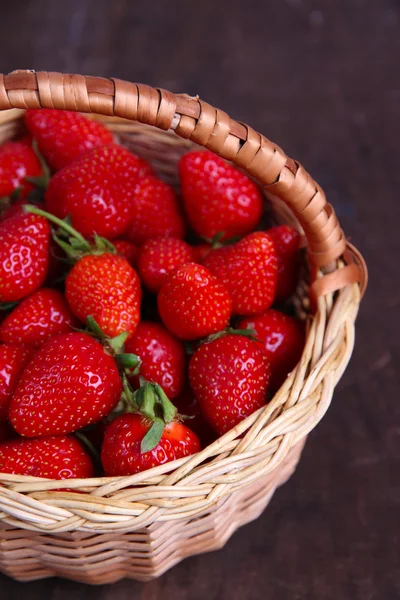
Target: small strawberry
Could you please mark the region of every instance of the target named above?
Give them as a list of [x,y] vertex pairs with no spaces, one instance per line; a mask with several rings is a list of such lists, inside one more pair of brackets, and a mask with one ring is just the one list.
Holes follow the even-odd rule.
[[278,272],[277,285],[275,299],[276,302],[284,302],[295,292],[299,277],[300,259],[299,247],[300,245],[300,236],[297,230],[287,224],[270,228],[267,232],[274,244],[276,250],[278,262]]
[[229,334],[201,345],[191,357],[189,365],[189,375],[190,383],[205,417],[218,434],[222,435],[258,409],[264,406],[267,400],[267,392],[270,376],[270,367],[267,359],[255,341],[243,336]]
[[121,239],[117,239],[112,242],[115,249],[118,254],[126,259],[132,267],[136,267],[139,248],[132,243],[126,240]]
[[47,342],[34,356],[22,374],[16,387],[10,406],[9,417],[14,429],[21,435],[29,437],[37,437],[67,434],[100,420],[114,409],[120,399],[122,388],[119,372],[114,358],[108,354],[100,343],[85,333],[75,333],[59,334]]
[[148,164],[121,146],[114,144],[94,149],[86,156],[61,170],[52,177],[46,191],[45,200],[47,210],[62,219],[69,215],[73,227],[86,237],[90,237],[96,234],[111,239],[119,236],[125,231],[130,223],[134,189],[136,181],[151,170]]
[[[135,333],[125,344],[125,352],[135,354],[140,360],[140,374],[145,380],[159,384],[163,389],[166,395],[172,399],[179,395],[183,386],[186,362],[185,355],[185,349],[182,343],[171,335],[172,334],[161,325],[156,323],[142,321],[138,326]],[[136,377],[133,383],[135,387],[139,387],[139,381]]]
[[71,436],[62,436],[33,439],[20,439],[8,441],[0,444],[0,472],[52,479],[91,478],[94,473],[92,461],[90,457],[77,439]]
[[9,406],[11,401],[12,396],[21,374],[33,354],[32,350],[26,347],[8,344],[0,344],[0,422],[6,421],[8,417]]
[[243,329],[250,329],[254,331],[259,344],[268,358],[271,365],[271,390],[276,391],[282,385],[288,375],[294,368],[300,360],[304,346],[305,340],[305,335],[303,323],[294,318],[272,309],[263,314],[249,318],[243,319],[238,323],[238,328]]
[[246,234],[253,230],[260,221],[263,208],[263,202],[261,194],[254,182],[241,172],[210,151],[196,151],[187,153],[180,159],[179,170],[185,211],[191,225],[198,235],[207,239],[212,239],[217,234],[223,232],[223,239],[228,239]]
[[19,189],[19,198],[25,198],[34,187],[25,179],[28,177],[39,177],[42,172],[41,164],[33,149],[21,142],[8,142],[0,147],[0,197],[11,196],[15,190]]
[[203,262],[204,266],[212,272],[218,279],[224,283],[232,298],[232,313],[238,315],[251,315],[259,313],[267,309],[271,306],[274,299],[277,277],[277,261],[276,252],[272,241],[266,233],[255,232],[245,237],[235,244],[213,250]]
[[41,153],[54,170],[58,170],[70,164],[85,155],[92,149],[99,146],[111,143],[113,139],[111,132],[100,123],[89,119],[79,113],[67,111],[48,109],[31,109],[26,111],[25,116],[27,127],[37,141]]
[[226,287],[205,267],[191,262],[177,269],[168,275],[158,295],[158,306],[161,317],[167,328],[176,336],[185,340],[195,340],[219,331],[227,326],[231,313],[231,299]]
[[148,241],[140,248],[138,262],[138,268],[141,279],[146,287],[152,292],[157,293],[160,289],[168,274],[177,268],[187,263],[194,261],[192,249],[187,243],[179,239],[173,238],[157,238]]
[[28,295],[40,287],[46,278],[49,260],[50,228],[45,218],[32,214],[24,214],[20,213],[0,224],[0,302],[11,302],[19,300]]
[[53,336],[70,331],[72,327],[77,327],[78,323],[72,314],[61,292],[47,288],[42,288],[25,299],[7,316],[0,326],[0,342],[22,344],[36,349]]
[[153,176],[149,176],[143,178],[137,182],[134,188],[131,209],[131,221],[126,234],[129,240],[136,245],[141,245],[150,239],[158,237],[168,237],[183,238],[185,234],[185,225],[179,207],[177,197],[172,187]]

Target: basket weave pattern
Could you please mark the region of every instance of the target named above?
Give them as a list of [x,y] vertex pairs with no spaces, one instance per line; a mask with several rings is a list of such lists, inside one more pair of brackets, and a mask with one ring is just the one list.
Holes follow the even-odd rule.
[[[0,76],[0,143],[15,136],[21,126],[21,111],[5,109],[33,107],[52,107],[100,114],[121,142],[151,162],[156,172],[170,183],[177,185],[177,162],[181,155],[196,144],[209,148],[243,169],[260,183],[273,204],[278,219],[296,221],[307,238],[311,272],[311,297],[314,315],[308,318],[307,343],[301,360],[272,401],[198,454],[128,477],[69,480],[68,491],[60,491],[60,482],[12,475],[0,474],[0,570],[18,580],[25,581],[56,575],[89,583],[110,583],[125,577],[146,580],[158,576],[186,556],[220,548],[238,527],[257,517],[264,509],[276,488],[287,480],[297,464],[306,436],[324,415],[331,401],[334,389],[351,356],[354,340],[354,324],[360,300],[360,289],[366,285],[366,270],[361,257],[346,241],[332,208],[326,201],[323,192],[301,166],[287,157],[282,150],[248,127],[233,121],[224,113],[197,99],[126,82],[60,74],[17,72],[8,76]],[[304,317],[310,312],[308,281],[303,280],[295,300],[299,314]]]

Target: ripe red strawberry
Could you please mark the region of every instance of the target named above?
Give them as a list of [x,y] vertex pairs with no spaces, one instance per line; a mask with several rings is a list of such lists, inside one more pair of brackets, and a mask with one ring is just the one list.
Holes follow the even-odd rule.
[[158,237],[168,237],[183,238],[185,234],[185,225],[179,208],[177,196],[172,188],[162,181],[152,176],[148,176],[143,178],[137,182],[134,189],[131,212],[131,221],[127,231],[127,236],[131,242],[137,245],[141,245],[150,239]]
[[158,306],[161,317],[167,328],[178,337],[185,340],[192,340],[201,338],[224,329],[227,325],[231,314],[231,299],[226,287],[203,266],[192,263],[188,263],[169,274],[158,295]]
[[26,197],[33,187],[26,179],[26,177],[39,177],[42,172],[41,164],[33,149],[21,142],[8,142],[0,147],[0,197],[11,196],[14,191],[18,188],[20,189],[20,198]]
[[269,229],[267,233],[273,241],[277,253],[278,265],[278,275],[275,302],[282,302],[286,300],[295,292],[299,277],[300,259],[299,247],[300,243],[300,236],[297,230],[288,225],[282,225]]
[[157,238],[148,241],[140,248],[138,262],[138,268],[141,279],[147,288],[153,292],[157,293],[160,289],[168,274],[177,268],[187,263],[194,261],[192,249],[187,243],[179,239],[173,238]]
[[228,239],[246,234],[253,230],[260,220],[263,208],[263,202],[261,194],[255,183],[238,170],[210,151],[194,151],[183,156],[180,161],[179,170],[185,211],[191,225],[198,235],[207,239],[212,239],[219,233],[224,232],[223,239]]
[[[146,381],[158,383],[163,389],[166,395],[172,399],[179,395],[183,387],[186,362],[184,345],[160,324],[150,322],[142,321],[138,326],[134,335],[125,343],[125,352],[134,354],[140,358],[140,374]],[[137,377],[133,382],[135,388],[139,387],[139,381]]]
[[267,234],[260,232],[254,232],[233,245],[220,248],[213,250],[204,261],[204,266],[212,272],[218,279],[224,283],[232,298],[232,313],[239,315],[250,315],[259,313],[269,308],[274,299],[277,277],[277,259],[275,249],[272,241]]
[[99,122],[88,119],[79,113],[73,112],[48,109],[31,109],[26,111],[25,116],[27,127],[37,141],[40,151],[53,169],[58,170],[75,161],[89,152],[92,148],[111,143],[113,139],[111,132]]
[[227,335],[202,344],[191,357],[189,365],[189,373],[190,383],[205,417],[218,434],[222,435],[258,409],[265,405],[267,400],[267,392],[270,376],[270,367],[267,359],[261,350],[254,341],[246,337],[238,335]]
[[39,288],[43,283],[47,274],[49,260],[50,226],[45,218],[31,214],[18,214],[0,224],[0,302],[10,302],[19,300]]
[[9,406],[15,388],[22,372],[34,352],[26,347],[8,344],[0,344],[0,422],[6,421],[8,417]]
[[80,258],[67,276],[65,296],[72,311],[80,321],[85,322],[88,316],[92,316],[106,335],[113,337],[125,332],[133,333],[139,323],[141,294],[140,282],[135,270],[131,267],[126,259],[120,256],[106,252],[98,255],[87,255]]
[[292,371],[299,361],[304,347],[305,339],[305,335],[303,323],[294,318],[275,310],[271,309],[264,314],[241,320],[237,327],[241,329],[251,329],[255,331],[257,339],[260,340],[259,344],[268,358],[271,365],[271,388],[275,391],[282,385],[288,374]]
[[78,327],[78,322],[72,314],[61,292],[47,288],[42,288],[23,300],[5,319],[0,326],[0,342],[22,344],[35,348],[40,346],[49,339],[57,334],[71,331],[71,327]]
[[61,436],[32,439],[20,439],[8,441],[0,444],[0,472],[59,480],[75,478],[89,478],[93,476],[94,470],[91,458],[77,439],[71,436]]
[[151,421],[139,414],[125,414],[116,418],[107,428],[101,452],[101,460],[106,476],[128,476],[151,468],[195,453],[200,451],[200,442],[196,435],[187,427],[178,421],[174,421],[165,425],[160,441],[151,451],[141,452],[141,444],[151,425]]
[[192,246],[193,255],[194,257],[194,261],[200,264],[204,263],[203,262],[213,249],[212,245],[208,243],[204,243],[206,244],[201,244],[194,246]]
[[47,342],[34,356],[22,374],[15,390],[10,406],[9,417],[14,429],[21,435],[29,437],[37,437],[67,434],[100,420],[114,409],[119,401],[122,390],[121,379],[114,358],[107,354],[100,343],[85,333],[68,333],[58,335]]
[[61,170],[52,177],[45,194],[45,201],[47,210],[63,220],[69,214],[74,228],[87,238],[96,234],[111,239],[121,235],[127,228],[131,219],[133,196],[136,181],[151,170],[148,164],[121,146],[114,144],[94,149],[86,156]]
[[118,254],[126,259],[132,267],[136,267],[137,261],[138,252],[139,248],[132,243],[126,240],[119,239],[117,240],[113,240],[112,244],[115,248]]

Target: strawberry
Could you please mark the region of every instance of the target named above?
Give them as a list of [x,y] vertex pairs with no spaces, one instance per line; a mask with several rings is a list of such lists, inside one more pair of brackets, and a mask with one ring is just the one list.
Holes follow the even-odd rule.
[[29,360],[33,355],[33,351],[26,347],[9,344],[0,344],[0,422],[6,421],[8,417],[8,412],[11,399],[19,378],[22,372]]
[[23,198],[27,196],[33,187],[26,179],[28,177],[39,177],[42,172],[41,164],[33,149],[21,142],[8,142],[0,147],[0,197],[11,196],[15,190],[19,189],[19,197]]
[[161,317],[167,328],[176,336],[185,340],[195,340],[217,332],[225,328],[231,315],[231,299],[226,287],[205,267],[191,262],[177,269],[168,275],[158,295],[158,306]]
[[270,362],[272,374],[271,381],[271,388],[274,392],[282,385],[288,374],[292,371],[299,361],[304,347],[305,339],[305,335],[303,323],[294,318],[275,310],[271,309],[264,314],[241,320],[237,327],[241,329],[250,329],[254,331],[259,343]]
[[138,247],[132,243],[126,240],[121,239],[117,239],[112,242],[115,249],[118,254],[126,259],[132,267],[136,267],[138,252]]
[[204,263],[203,262],[213,249],[213,248],[212,244],[206,243],[202,244],[198,245],[192,246],[192,250],[194,259],[194,261],[200,264]]
[[187,427],[178,421],[173,421],[165,425],[160,440],[155,447],[148,451],[143,451],[142,443],[151,426],[151,421],[145,416],[138,414],[123,414],[115,419],[107,428],[101,452],[101,460],[106,476],[128,476],[195,453],[200,451],[200,442],[196,435]]
[[148,164],[121,146],[112,144],[94,149],[86,156],[61,170],[52,177],[45,193],[45,201],[47,210],[62,219],[69,215],[74,228],[87,238],[96,234],[111,239],[120,235],[126,230],[131,219],[131,209],[135,184],[138,179],[151,171]]
[[89,120],[81,114],[75,112],[46,109],[31,109],[26,111],[25,116],[27,127],[37,141],[40,151],[53,170],[58,170],[70,164],[85,155],[92,149],[99,146],[111,143],[113,139],[111,132],[99,122]]
[[32,214],[24,214],[20,213],[0,224],[0,302],[10,302],[19,300],[33,292],[43,284],[47,274],[49,259],[50,229],[48,222],[43,217]]
[[172,187],[153,176],[143,177],[143,178],[137,182],[133,191],[133,196],[131,212],[131,221],[127,231],[127,236],[130,241],[137,245],[141,245],[151,238],[162,237],[168,237],[183,238],[185,234],[185,225],[179,207],[177,197]]
[[233,245],[215,249],[206,258],[203,263],[218,279],[224,283],[232,298],[232,313],[238,315],[252,315],[264,311],[270,307],[274,299],[277,277],[277,259],[275,249],[272,241],[266,233],[254,232]]
[[85,426],[100,420],[114,409],[119,401],[122,390],[120,375],[114,358],[108,354],[100,343],[85,333],[74,333],[59,334],[47,342],[34,356],[22,374],[16,387],[10,406],[9,417],[14,429],[21,435],[29,437],[40,437],[71,433]]
[[153,292],[157,293],[165,280],[168,273],[185,264],[194,261],[192,249],[187,243],[179,239],[173,238],[158,238],[147,241],[140,249],[138,260],[138,269],[141,279],[146,287]]
[[179,169],[184,207],[190,223],[198,235],[206,239],[213,239],[216,234],[224,232],[223,239],[228,239],[246,234],[253,230],[260,221],[263,208],[263,201],[260,191],[253,181],[241,172],[210,151],[196,151],[188,153],[181,158],[179,165]]
[[300,254],[299,250],[300,242],[300,236],[297,230],[288,225],[282,225],[271,228],[267,232],[274,244],[276,250],[278,263],[278,272],[277,285],[275,299],[276,302],[284,302],[295,292],[299,276],[300,260]]
[[218,434],[222,435],[258,409],[265,405],[267,398],[267,392],[270,375],[270,367],[267,359],[255,341],[240,335],[228,334],[201,345],[191,357],[189,365],[189,375],[190,383],[205,417]]
[[10,218],[23,213],[23,207],[31,202],[26,198],[20,198],[15,201],[10,202],[5,206],[0,214],[0,223]]
[[[185,349],[182,343],[171,335],[172,334],[161,325],[156,323],[142,321],[138,326],[135,333],[125,344],[125,352],[135,354],[140,360],[140,375],[147,381],[158,383],[163,389],[166,395],[172,399],[179,395],[183,386],[186,362],[185,357]],[[137,377],[133,382],[135,387],[139,387],[139,382]]]
[[32,439],[20,439],[8,441],[0,444],[0,472],[52,479],[91,478],[94,473],[92,461],[90,457],[77,439],[71,436],[62,436]]
[[0,342],[22,344],[35,348],[40,346],[49,339],[57,334],[71,331],[71,327],[77,327],[78,323],[72,314],[61,292],[47,288],[42,288],[25,299],[7,316],[0,326]]

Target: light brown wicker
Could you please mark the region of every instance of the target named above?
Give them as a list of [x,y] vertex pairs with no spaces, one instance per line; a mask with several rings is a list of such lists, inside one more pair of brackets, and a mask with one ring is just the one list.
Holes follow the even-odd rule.
[[299,163],[288,158],[281,149],[246,125],[233,121],[223,112],[198,99],[123,81],[71,75],[18,71],[6,76],[0,75],[0,142],[15,136],[21,127],[21,110],[30,106],[74,110],[101,115],[120,141],[150,161],[163,178],[176,184],[176,164],[181,154],[196,144],[209,148],[243,169],[261,184],[280,219],[297,221],[307,240],[311,285],[304,279],[297,294],[296,308],[304,316],[310,313],[309,290],[312,314],[308,318],[307,342],[301,361],[271,402],[198,454],[133,476],[69,481],[70,492],[58,491],[61,482],[0,474],[0,570],[18,580],[27,581],[55,575],[92,584],[110,583],[125,577],[146,580],[156,577],[187,556],[220,548],[238,527],[257,517],[264,509],[276,488],[288,478],[296,466],[307,434],[315,427],[329,406],[335,386],[342,375],[351,355],[354,341],[354,323],[367,277],[365,265],[358,252],[347,243],[332,208],[326,201],[324,193]]

